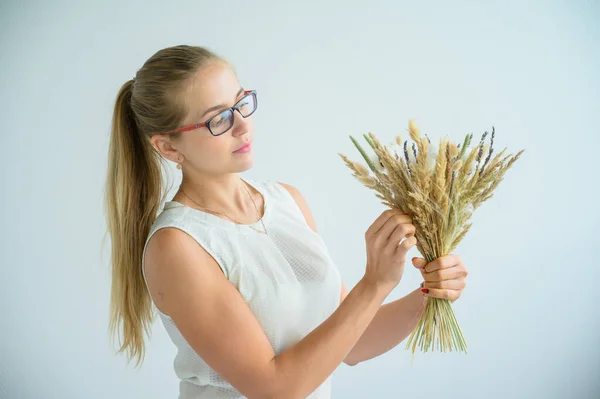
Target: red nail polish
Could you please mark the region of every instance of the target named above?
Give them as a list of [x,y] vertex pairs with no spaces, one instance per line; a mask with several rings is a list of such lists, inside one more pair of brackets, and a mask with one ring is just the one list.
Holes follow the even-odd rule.
[[429,294],[429,289],[426,289],[425,288],[421,289],[422,292],[427,294],[428,292]]

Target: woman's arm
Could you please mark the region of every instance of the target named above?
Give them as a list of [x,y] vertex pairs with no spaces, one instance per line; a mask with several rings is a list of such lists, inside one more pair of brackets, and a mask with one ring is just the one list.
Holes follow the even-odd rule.
[[[351,365],[376,357],[392,349],[406,338],[414,329],[425,307],[427,297],[434,297],[448,300],[452,302],[459,298],[466,285],[466,279],[468,271],[459,256],[451,254],[439,258],[429,263],[422,258],[413,258],[413,265],[420,270],[424,281],[422,285],[425,293],[420,288],[400,299],[382,306],[363,335],[349,354],[345,362]],[[346,294],[346,290],[342,283],[342,299]]]
[[381,306],[365,332],[350,352],[345,360],[348,365],[355,365],[361,362],[378,356],[392,349],[405,339],[414,329],[424,308],[426,302],[426,298],[421,291],[417,289],[406,296],[397,300]]

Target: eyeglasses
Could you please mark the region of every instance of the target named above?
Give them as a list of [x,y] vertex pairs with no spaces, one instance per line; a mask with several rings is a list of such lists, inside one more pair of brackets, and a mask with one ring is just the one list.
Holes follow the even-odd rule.
[[257,96],[255,90],[247,90],[243,92],[243,97],[233,106],[224,110],[202,123],[190,125],[169,131],[154,133],[157,134],[164,135],[169,134],[194,130],[204,127],[207,127],[210,132],[213,136],[218,136],[225,133],[232,128],[234,121],[234,111],[238,111],[243,118],[246,118],[252,115],[257,109]]

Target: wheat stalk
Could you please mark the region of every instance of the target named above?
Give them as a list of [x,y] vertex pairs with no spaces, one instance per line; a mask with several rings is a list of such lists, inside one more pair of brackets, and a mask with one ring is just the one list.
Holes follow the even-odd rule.
[[[441,138],[435,155],[430,157],[431,142],[428,136],[422,136],[415,122],[410,119],[408,130],[412,145],[396,136],[395,145],[402,149],[402,154],[393,153],[387,146],[383,145],[373,133],[362,135],[375,154],[373,159],[352,135],[350,138],[368,166],[349,160],[345,155],[338,153],[353,172],[353,176],[365,186],[376,191],[383,204],[409,214],[416,228],[417,249],[428,262],[453,252],[472,226],[470,220],[475,209],[491,197],[507,171],[522,154],[523,150],[514,156],[505,154],[506,148],[492,158],[494,147],[495,129],[492,128],[490,144],[485,143],[489,133],[485,132],[477,145],[469,150],[474,134],[467,134],[463,142],[458,145],[445,138]],[[418,323],[408,340],[406,349],[412,349],[413,359],[417,345],[424,353],[437,347],[442,352],[456,350],[466,353],[467,345],[449,300],[428,297],[426,305]]]

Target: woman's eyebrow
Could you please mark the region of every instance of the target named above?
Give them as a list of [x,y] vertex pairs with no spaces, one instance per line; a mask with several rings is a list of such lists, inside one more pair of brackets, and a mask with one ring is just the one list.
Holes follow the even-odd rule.
[[[227,107],[227,104],[220,104],[215,106],[214,106],[206,110],[199,118],[202,118],[207,114],[214,111]],[[238,96],[243,93],[244,89],[242,88],[240,88],[235,97],[237,99]]]

